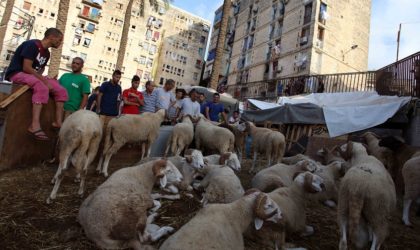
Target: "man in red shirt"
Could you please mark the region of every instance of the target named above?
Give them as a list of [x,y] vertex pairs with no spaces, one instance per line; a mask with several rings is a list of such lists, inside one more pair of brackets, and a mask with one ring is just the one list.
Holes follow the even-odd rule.
[[124,105],[122,111],[123,114],[140,114],[139,107],[144,105],[144,99],[142,93],[137,90],[140,82],[140,80],[139,76],[135,75],[132,79],[132,87],[123,91],[123,97]]

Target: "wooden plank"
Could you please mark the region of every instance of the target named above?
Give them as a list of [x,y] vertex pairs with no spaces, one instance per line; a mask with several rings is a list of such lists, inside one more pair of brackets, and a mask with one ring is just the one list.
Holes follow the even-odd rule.
[[30,89],[30,87],[26,85],[22,85],[18,90],[14,92],[5,99],[0,103],[0,108],[2,109],[6,108],[9,104],[15,100],[28,90]]

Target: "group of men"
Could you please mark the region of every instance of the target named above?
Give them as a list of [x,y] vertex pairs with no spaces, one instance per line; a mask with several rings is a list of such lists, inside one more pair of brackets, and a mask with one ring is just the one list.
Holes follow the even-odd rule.
[[29,40],[24,42],[17,48],[6,73],[6,79],[15,83],[27,85],[33,90],[32,101],[32,121],[27,130],[36,140],[50,140],[40,125],[40,116],[43,105],[47,104],[50,94],[53,96],[56,105],[55,118],[51,126],[55,129],[60,129],[64,118],[76,111],[85,108],[93,111],[104,117],[111,118],[123,114],[140,114],[146,112],[155,112],[160,109],[175,110],[174,116],[166,121],[172,123],[184,115],[197,115],[201,113],[213,121],[227,121],[227,115],[218,93],[213,94],[213,102],[206,103],[204,93],[199,93],[193,88],[189,93],[189,98],[176,98],[172,91],[175,86],[174,80],[168,79],[162,88],[155,89],[152,81],[147,81],[145,91],[139,92],[140,77],[136,75],[132,78],[131,87],[123,91],[120,85],[121,71],[115,70],[110,81],[105,82],[99,87],[95,88],[94,92],[89,96],[91,89],[90,81],[82,72],[85,61],[79,57],[73,58],[71,66],[72,72],[63,74],[59,79],[46,77],[42,75],[50,57],[49,48],[59,48],[63,41],[63,35],[61,31],[55,28],[48,28],[42,40]]

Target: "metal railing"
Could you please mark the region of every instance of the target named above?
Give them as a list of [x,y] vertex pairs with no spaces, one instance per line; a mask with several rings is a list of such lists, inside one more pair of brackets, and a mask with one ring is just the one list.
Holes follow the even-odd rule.
[[273,100],[280,96],[285,96],[310,93],[323,93],[366,91],[372,91],[376,90],[380,95],[392,95],[420,97],[420,51],[399,61],[375,71],[349,73],[314,75],[308,75],[292,77],[271,79],[257,82],[242,83],[237,83],[237,85],[227,86],[227,92],[236,98],[242,100],[249,98],[267,100]]

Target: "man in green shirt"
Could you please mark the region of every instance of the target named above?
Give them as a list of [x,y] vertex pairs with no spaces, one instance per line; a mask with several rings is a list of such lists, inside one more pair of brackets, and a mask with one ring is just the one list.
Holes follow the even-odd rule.
[[84,65],[84,60],[79,57],[75,57],[72,62],[71,66],[72,70],[72,73],[67,73],[63,74],[59,80],[60,84],[66,89],[69,97],[68,101],[64,105],[64,119],[69,115],[77,110],[82,109],[86,106],[91,86],[89,80],[86,76],[82,74],[82,70]]

